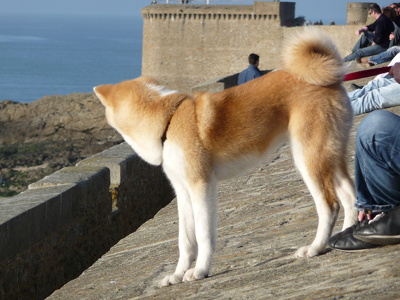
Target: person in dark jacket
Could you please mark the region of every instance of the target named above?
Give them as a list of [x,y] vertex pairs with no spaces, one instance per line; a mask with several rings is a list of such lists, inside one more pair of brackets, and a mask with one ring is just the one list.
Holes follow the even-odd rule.
[[357,35],[363,34],[352,50],[353,53],[345,57],[344,60],[347,61],[355,60],[355,59],[378,54],[388,49],[390,42],[389,36],[394,30],[394,26],[392,20],[382,13],[381,8],[376,4],[372,4],[370,7],[370,15],[377,21],[356,31]]
[[242,84],[246,82],[261,76],[264,74],[258,69],[259,63],[259,55],[252,53],[251,53],[248,58],[249,63],[249,67],[241,72],[239,75],[238,80],[238,85]]

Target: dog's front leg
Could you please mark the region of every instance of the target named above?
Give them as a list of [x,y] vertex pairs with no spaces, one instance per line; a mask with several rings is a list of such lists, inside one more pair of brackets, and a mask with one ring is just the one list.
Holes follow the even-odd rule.
[[191,198],[195,223],[195,229],[198,251],[195,268],[189,269],[184,276],[183,281],[191,281],[206,278],[209,274],[211,268],[213,256],[215,251],[217,234],[217,196],[216,179],[213,177],[206,183],[201,184],[197,183],[195,187],[191,191]]
[[184,188],[180,189],[182,190],[176,189],[178,205],[179,225],[179,258],[177,266],[175,270],[174,274],[166,276],[161,282],[159,286],[168,286],[172,284],[182,283],[183,277],[185,273],[191,266],[197,255],[197,245],[195,233],[195,228],[193,212],[192,206],[188,192]]

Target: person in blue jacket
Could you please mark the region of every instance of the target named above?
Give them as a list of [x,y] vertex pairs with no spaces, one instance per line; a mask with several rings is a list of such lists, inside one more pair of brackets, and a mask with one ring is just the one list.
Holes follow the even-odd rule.
[[259,55],[252,53],[251,53],[248,58],[249,63],[249,67],[241,72],[239,75],[238,80],[238,85],[242,84],[246,82],[261,76],[264,74],[258,69],[259,63]]

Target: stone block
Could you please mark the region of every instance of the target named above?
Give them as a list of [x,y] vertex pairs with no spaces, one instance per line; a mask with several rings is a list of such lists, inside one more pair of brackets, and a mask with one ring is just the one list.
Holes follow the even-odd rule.
[[118,185],[128,176],[129,170],[129,161],[136,160],[140,159],[130,146],[126,143],[122,143],[100,153],[94,155],[77,163],[77,166],[102,166],[107,167],[110,171],[110,183],[114,185]]
[[26,249],[38,241],[42,240],[47,235],[58,230],[64,224],[70,221],[71,212],[68,213],[69,219],[63,214],[62,195],[67,194],[72,194],[74,190],[74,185],[65,185],[63,186],[48,187],[35,190],[28,190],[12,198],[0,202],[0,237],[0,261],[17,254]]

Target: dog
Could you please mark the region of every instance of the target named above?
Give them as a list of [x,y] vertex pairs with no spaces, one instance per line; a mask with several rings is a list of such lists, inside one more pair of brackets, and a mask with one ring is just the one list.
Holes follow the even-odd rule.
[[206,278],[210,272],[217,236],[217,181],[238,175],[256,166],[269,154],[275,151],[285,143],[290,144],[294,161],[315,202],[319,219],[316,237],[310,245],[300,247],[294,254],[299,257],[312,257],[324,252],[338,215],[340,198],[345,214],[343,229],[355,224],[356,218],[354,207],[355,197],[354,185],[347,169],[347,145],[353,121],[353,112],[342,82],[346,69],[335,45],[327,35],[317,30],[306,30],[292,39],[282,51],[283,55],[278,69],[242,85],[233,87],[217,93],[200,92],[192,96],[165,88],[149,77],[141,77],[116,84],[101,85],[94,88],[94,92],[105,107],[106,118],[111,126],[115,128],[142,159],[153,165],[161,165],[176,192],[179,218],[179,258],[174,274],[166,276],[161,282],[162,286]]

